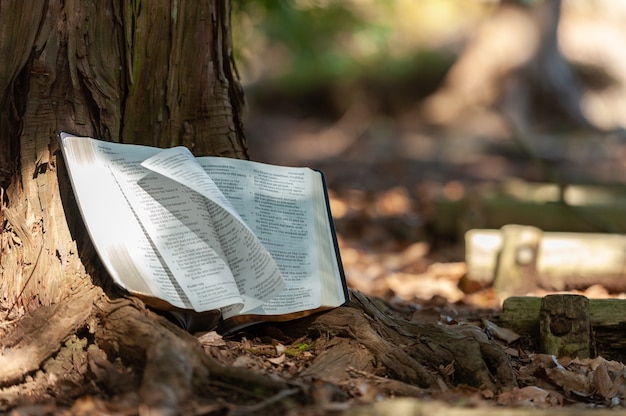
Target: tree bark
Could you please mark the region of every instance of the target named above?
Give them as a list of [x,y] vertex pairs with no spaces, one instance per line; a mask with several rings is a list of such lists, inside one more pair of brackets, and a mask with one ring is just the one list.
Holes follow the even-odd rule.
[[[108,372],[97,366],[118,356],[126,362],[145,362],[138,401],[149,407],[173,410],[191,391],[191,373],[218,369],[188,338],[157,319],[139,303],[124,301],[124,293],[111,287],[84,230],[58,153],[57,130],[62,130],[114,141],[162,146],[185,145],[198,155],[216,155],[243,158],[248,156],[241,124],[243,97],[234,67],[230,34],[230,1],[106,1],[58,0],[29,2],[0,0],[0,52],[3,63],[0,67],[0,183],[1,193],[0,276],[0,383],[4,386],[32,382],[30,394],[56,388],[52,378],[35,387],[37,370],[54,355],[61,357],[69,338],[77,333],[103,347],[77,354],[90,364],[95,378]],[[179,351],[184,365],[164,364],[163,353]],[[170,371],[167,378],[148,376]]]
[[[5,307],[13,314],[58,302],[84,272],[65,218],[76,218],[75,212],[66,212],[59,190],[56,132],[60,129],[110,140],[161,146],[186,145],[196,153],[238,157],[247,157],[240,119],[242,96],[232,64],[228,21],[229,3],[220,2],[90,2],[71,1],[30,2],[0,1],[1,47],[3,57],[12,57],[0,75],[0,90],[2,94],[2,115],[0,119],[0,143],[3,171],[13,175],[3,177],[2,186],[9,185],[3,197],[2,278],[0,290]],[[86,244],[85,234],[76,237],[79,244]],[[94,253],[90,253],[85,262],[91,265]]]

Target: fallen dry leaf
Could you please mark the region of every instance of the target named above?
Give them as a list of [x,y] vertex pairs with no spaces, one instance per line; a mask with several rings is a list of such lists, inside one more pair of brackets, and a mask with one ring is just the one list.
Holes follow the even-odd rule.
[[619,390],[619,385],[614,383],[609,374],[607,365],[604,361],[594,370],[592,379],[593,385],[593,389],[595,393],[605,398],[609,399],[616,396]]
[[202,346],[225,346],[226,343],[221,335],[214,331],[210,331],[199,336],[198,340]]
[[553,390],[549,390],[533,386],[528,386],[521,388],[517,388],[504,392],[498,396],[497,401],[498,404],[508,406],[517,406],[521,405],[526,406],[534,406],[544,408],[561,405],[563,401],[563,396],[559,393]]
[[514,331],[506,328],[501,327],[486,319],[482,319],[482,321],[486,331],[490,333],[495,337],[510,344],[515,341],[521,337]]
[[579,396],[586,397],[591,396],[591,375],[584,371],[569,370],[561,366],[557,366],[552,368],[546,368],[545,371],[550,380],[565,391]]
[[274,358],[270,358],[267,360],[273,364],[277,364],[275,365],[282,364],[285,360],[285,354],[281,354],[280,356]]

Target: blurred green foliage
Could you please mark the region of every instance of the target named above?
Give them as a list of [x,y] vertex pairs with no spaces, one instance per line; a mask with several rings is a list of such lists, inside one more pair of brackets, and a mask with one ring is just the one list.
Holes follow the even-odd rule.
[[331,3],[323,7],[316,5],[309,7],[296,7],[296,1],[279,1],[265,0],[260,3],[264,9],[264,18],[261,22],[259,28],[267,37],[270,42],[282,44],[286,47],[291,56],[291,65],[290,74],[304,80],[309,80],[316,77],[339,76],[350,70],[354,62],[346,52],[342,43],[342,37],[355,32],[365,32],[370,39],[383,43],[389,28],[367,22],[347,9],[344,2]]
[[[235,0],[235,11],[234,18],[236,31],[252,30],[264,38],[265,46],[278,45],[284,54],[285,66],[284,71],[276,69],[282,81],[293,87],[339,77],[350,76],[360,64],[346,49],[348,40],[357,34],[370,42],[375,42],[374,49],[382,50],[391,29],[385,25],[370,21],[354,12],[350,6],[352,2],[335,2],[284,0],[261,0],[255,1]],[[240,19],[245,16],[245,24],[253,24],[254,28],[237,26]],[[246,66],[246,57],[239,53],[237,57]],[[381,3],[388,3],[388,0],[382,0]],[[239,48],[247,47],[240,44]]]
[[449,33],[459,28],[458,21],[469,21],[464,13],[468,6],[455,0],[259,0],[234,0],[233,21],[236,61],[241,70],[249,97],[255,97],[260,88],[273,93],[295,95],[332,89],[341,94],[341,90],[366,90],[366,95],[385,93],[384,89],[398,87],[401,93],[423,95],[433,90],[436,83],[442,79],[455,57],[449,48],[441,48],[449,39],[441,40],[441,33]]

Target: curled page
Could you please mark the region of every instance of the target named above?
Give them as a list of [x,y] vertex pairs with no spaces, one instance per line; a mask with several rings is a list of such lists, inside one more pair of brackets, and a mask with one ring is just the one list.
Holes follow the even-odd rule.
[[122,190],[153,243],[192,305],[194,310],[201,311],[221,308],[235,304],[240,311],[244,303],[212,225],[212,220],[201,197],[183,188],[181,193],[181,185],[162,176],[148,172],[145,177],[141,169],[126,170],[122,169],[113,172]]
[[141,163],[143,167],[159,174],[185,186],[201,195],[220,206],[245,226],[248,227],[227,199],[208,174],[204,170],[190,151],[184,147],[175,147],[168,149],[164,149]]
[[[279,294],[286,287],[280,270],[269,252],[250,229],[206,172],[197,162],[195,158],[187,148],[178,147],[162,151],[143,162],[142,166],[158,174],[162,178],[169,178],[172,182],[183,185],[193,191],[187,192],[200,198],[198,204],[204,203],[204,209],[207,216],[202,224],[212,224],[212,231],[221,248],[223,257],[232,273],[244,303],[243,309],[239,310],[232,308],[224,311],[224,315],[247,312],[260,306]],[[140,181],[140,185],[148,192],[151,182],[145,179]],[[199,206],[195,210],[201,211],[203,207]]]

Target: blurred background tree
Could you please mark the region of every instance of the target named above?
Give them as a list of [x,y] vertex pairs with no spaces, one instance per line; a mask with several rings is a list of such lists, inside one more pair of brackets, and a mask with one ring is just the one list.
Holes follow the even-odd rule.
[[570,122],[607,130],[621,127],[624,123],[624,63],[614,42],[624,35],[619,27],[624,18],[626,7],[620,2],[601,0],[482,0],[460,2],[452,0],[354,0],[335,2],[324,0],[264,0],[252,2],[241,0],[235,3],[235,42],[239,64],[251,104],[309,115],[338,116],[358,100],[373,111],[389,114],[406,113],[435,92],[440,93],[425,102],[419,114],[436,123],[447,122],[459,115],[460,107],[496,107],[518,128],[530,122],[530,113],[539,103],[544,114],[563,116]]

